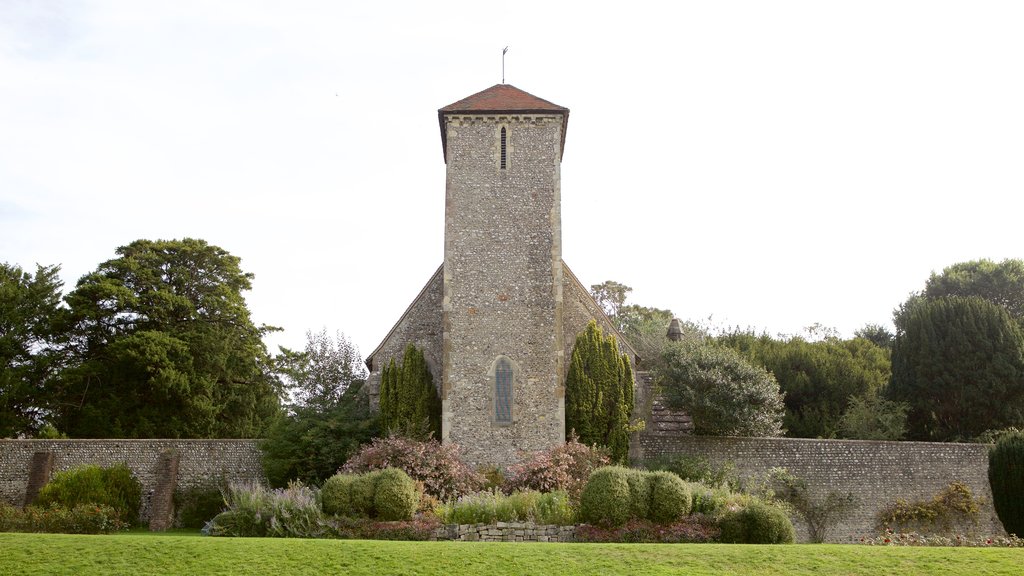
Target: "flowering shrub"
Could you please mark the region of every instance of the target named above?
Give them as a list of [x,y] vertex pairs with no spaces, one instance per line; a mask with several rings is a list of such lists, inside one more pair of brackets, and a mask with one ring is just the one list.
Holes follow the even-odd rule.
[[437,515],[441,522],[448,524],[492,524],[499,522],[531,521],[537,524],[560,525],[572,525],[574,520],[567,493],[563,491],[544,493],[533,491],[516,492],[510,495],[505,495],[497,491],[485,491],[461,497],[459,500],[439,506]]
[[232,536],[249,537],[253,536],[280,537],[323,537],[328,531],[316,491],[295,481],[286,488],[273,490],[257,484],[230,484],[225,495],[226,510],[213,518],[202,531],[206,534],[216,536]]
[[610,463],[610,455],[606,449],[585,446],[573,436],[564,444],[547,450],[534,453],[526,460],[509,468],[507,479],[503,487],[506,493],[525,490],[548,492],[559,490],[565,490],[573,502],[577,502],[590,475],[594,470]]
[[340,472],[348,474],[355,474],[392,467],[401,469],[415,480],[423,484],[425,493],[445,502],[479,490],[485,485],[485,479],[460,461],[460,448],[454,444],[442,444],[436,440],[421,441],[395,436],[375,439],[345,463]]
[[959,528],[976,526],[979,513],[979,501],[974,498],[969,487],[959,482],[953,482],[930,500],[909,502],[898,500],[879,512],[877,524],[880,529],[892,529],[896,531],[905,531],[910,528],[929,532],[941,532],[950,533]]
[[870,545],[895,546],[940,546],[979,547],[999,547],[1024,548],[1024,539],[1014,536],[981,537],[964,535],[942,536],[927,536],[914,532],[896,532],[887,529],[883,534],[873,537],[860,539],[860,543]]
[[599,543],[703,543],[717,541],[720,531],[713,519],[700,515],[693,515],[671,524],[657,524],[644,520],[632,520],[617,528],[612,528],[590,525],[578,526],[575,534],[578,542]]
[[128,525],[112,506],[99,504],[81,504],[71,507],[53,504],[48,506],[28,506],[23,511],[0,503],[0,532],[15,532],[87,534],[103,534],[126,529]]

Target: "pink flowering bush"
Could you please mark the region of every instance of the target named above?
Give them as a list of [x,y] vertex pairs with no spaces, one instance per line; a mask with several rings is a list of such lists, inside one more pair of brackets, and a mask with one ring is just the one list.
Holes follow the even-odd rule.
[[573,502],[577,502],[592,471],[610,463],[610,454],[605,448],[589,447],[580,443],[574,435],[563,445],[534,453],[526,460],[509,468],[506,481],[502,488],[505,493],[527,490],[533,490],[541,492],[566,491]]
[[374,439],[370,444],[366,445],[343,465],[340,472],[348,474],[356,474],[393,467],[403,470],[413,479],[421,483],[426,494],[442,501],[448,501],[479,490],[485,485],[484,477],[471,469],[460,460],[460,448],[454,444],[442,444],[436,440],[420,441],[397,436]]

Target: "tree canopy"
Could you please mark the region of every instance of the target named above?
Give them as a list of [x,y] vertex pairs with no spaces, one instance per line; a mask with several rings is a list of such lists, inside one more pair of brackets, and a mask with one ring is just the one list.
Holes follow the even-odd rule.
[[58,428],[73,437],[251,437],[259,435],[279,409],[280,384],[271,371],[270,360],[261,337],[272,328],[254,325],[242,292],[251,288],[252,275],[241,270],[239,258],[200,239],[162,241],[139,240],[117,249],[117,257],[101,264],[95,271],[81,278],[66,300],[70,308],[71,327],[69,331],[72,365],[64,371],[51,393],[57,402],[54,416]]
[[34,274],[25,271],[15,265],[0,262],[0,437],[10,437],[33,433],[38,430],[49,407],[44,386],[60,367],[61,355],[57,346],[65,310],[60,307],[62,282],[59,278],[59,266],[38,266]]
[[898,312],[895,319],[897,331],[892,352],[892,378],[888,391],[892,399],[908,403],[911,408],[908,416],[909,438],[919,440],[945,441],[972,439],[987,430],[1024,424],[1024,334],[1005,308],[977,297],[945,296],[932,299],[919,297],[910,299]]
[[397,364],[393,358],[381,370],[380,399],[379,409],[382,428],[389,432],[396,432],[412,438],[425,439],[441,437],[441,401],[425,358],[421,350],[410,343],[405,350],[401,364]]
[[666,399],[672,408],[684,410],[692,417],[695,434],[733,436],[782,436],[782,421],[784,413],[783,395],[774,376],[766,370],[749,362],[737,350],[696,339],[669,343],[665,351],[665,369],[661,382]]
[[1016,259],[1008,259],[998,263],[985,259],[953,264],[945,269],[941,274],[932,274],[926,284],[923,296],[930,300],[948,296],[975,297],[983,299],[1002,307],[1019,323],[1024,321],[1024,260]]

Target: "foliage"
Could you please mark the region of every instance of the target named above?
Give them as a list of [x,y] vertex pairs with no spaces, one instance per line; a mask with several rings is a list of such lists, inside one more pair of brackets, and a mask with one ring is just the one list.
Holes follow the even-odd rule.
[[204,533],[214,536],[315,538],[325,535],[328,529],[315,491],[299,483],[294,483],[285,488],[272,490],[257,484],[231,484],[226,491],[225,498],[226,510],[214,517],[204,529]]
[[787,515],[781,508],[759,501],[755,501],[743,508],[727,512],[719,522],[721,532],[720,541],[727,543],[764,544],[777,544],[792,543],[795,538],[795,530]]
[[662,381],[665,397],[671,407],[684,410],[693,418],[695,434],[733,436],[777,436],[782,434],[783,398],[775,378],[764,369],[750,364],[734,350],[699,341],[685,341],[671,342],[665,353],[665,373]]
[[739,351],[752,363],[763,367],[774,375],[784,396],[786,412],[783,424],[790,437],[836,437],[842,417],[851,398],[875,396],[882,390],[890,379],[891,367],[888,350],[862,338],[842,340],[832,335],[812,342],[798,336],[777,339],[767,335],[736,331],[718,338],[717,342]]
[[422,352],[410,343],[406,348],[401,365],[396,365],[394,359],[384,366],[381,372],[380,397],[380,416],[382,428],[390,433],[401,433],[412,438],[425,439],[440,438],[441,402],[430,371]]
[[215,486],[198,486],[187,489],[174,491],[174,503],[176,519],[176,526],[187,528],[201,528],[224,509],[224,497],[220,488]]
[[45,387],[62,363],[62,356],[58,347],[61,331],[61,322],[66,310],[59,307],[62,287],[58,266],[38,266],[34,274],[25,271],[15,265],[0,262],[0,438],[34,434],[43,423],[43,419],[51,405]]
[[607,466],[595,470],[591,475],[581,495],[579,514],[580,519],[586,523],[604,526],[623,526],[631,516],[631,496],[629,480],[630,470],[619,466]]
[[513,543],[398,542],[355,540],[238,539],[206,538],[182,534],[131,533],[106,536],[78,535],[19,534],[0,534],[0,574],[72,574],[79,576],[115,574],[349,574],[363,576],[382,574],[444,574],[448,576],[542,574],[577,576],[600,574],[712,574],[814,576],[867,576],[892,573],[921,575],[980,574],[1016,575],[1020,572],[1021,550],[1000,548],[920,548],[835,545],[758,547],[708,544],[633,544]]
[[611,280],[608,280],[602,283],[591,285],[590,289],[590,293],[598,304],[609,318],[614,318],[618,316],[620,310],[624,305],[628,293],[632,291],[632,288]]
[[332,538],[368,540],[427,541],[433,538],[435,530],[440,526],[440,522],[433,516],[421,516],[407,521],[377,521],[365,518],[356,518],[338,517],[326,519],[326,523],[330,531],[328,535]]
[[576,540],[580,542],[597,543],[661,543],[665,544],[692,543],[707,543],[717,541],[721,532],[717,524],[713,519],[703,516],[689,516],[670,524],[661,524],[646,520],[630,520],[620,527],[610,527],[591,525],[580,525],[576,531]]
[[1018,325],[1003,308],[985,300],[953,296],[930,300],[912,297],[896,315],[897,332],[892,353],[893,372],[888,394],[892,400],[909,403],[908,436],[916,440],[948,441],[970,439],[988,429],[1024,424],[1024,335]]
[[923,297],[932,300],[948,297],[977,297],[1004,308],[1017,322],[1024,322],[1024,260],[1016,259],[1006,259],[999,263],[984,259],[958,263],[944,269],[941,274],[932,273],[926,284]]
[[989,451],[989,462],[988,475],[993,497],[993,504],[999,518],[1008,533],[1020,535],[1024,533],[1024,431],[1002,436]]
[[869,538],[861,538],[859,543],[875,546],[898,546],[919,547],[923,546],[944,547],[991,547],[1024,548],[1024,540],[1012,534],[1008,536],[995,536],[985,537],[957,534],[952,536],[934,535],[925,535],[914,532],[895,532],[887,528],[884,533],[878,536]]
[[566,378],[565,407],[566,428],[570,432],[575,431],[582,443],[608,447],[613,461],[624,462],[628,456],[629,436],[631,430],[630,419],[633,410],[635,385],[631,363],[627,355],[619,353],[616,339],[612,334],[606,337],[593,319],[584,331],[576,337]]
[[879,324],[869,323],[854,332],[854,336],[868,341],[883,349],[891,349],[892,343],[894,336],[890,330],[884,326]]
[[285,378],[285,385],[294,398],[293,406],[313,409],[319,412],[326,412],[337,405],[350,386],[364,382],[366,378],[366,371],[358,350],[344,334],[338,331],[333,338],[324,329],[317,333],[307,332],[304,350],[300,353],[285,349],[277,360],[279,370]]
[[71,509],[81,504],[93,504],[110,506],[125,520],[130,522],[138,519],[141,502],[141,484],[124,463],[105,468],[93,465],[87,465],[55,473],[50,481],[40,489],[35,503],[43,507],[54,504]]
[[374,508],[377,518],[383,521],[391,521],[410,520],[416,510],[419,497],[415,482],[402,470],[395,468],[387,468],[381,471],[376,478],[374,489]]
[[838,523],[840,517],[858,507],[858,501],[852,493],[843,494],[835,491],[829,491],[823,499],[812,498],[806,481],[793,475],[783,468],[774,468],[769,473],[775,497],[788,504],[807,522],[811,541],[815,543],[825,542],[831,529]]
[[69,506],[53,503],[47,506],[32,505],[22,510],[11,507],[5,503],[0,502],[0,532],[60,533],[69,534],[104,534],[126,529],[130,525],[122,520],[123,516],[112,507],[104,504],[78,504]]
[[910,502],[899,500],[881,510],[877,517],[877,524],[880,529],[891,529],[898,531],[913,529],[928,533],[950,533],[960,528],[977,526],[980,502],[974,498],[970,488],[961,482],[953,482],[929,500],[914,501]]
[[850,397],[845,411],[840,419],[838,430],[840,436],[844,438],[870,440],[901,440],[905,436],[907,428],[907,414],[910,408],[908,403],[891,401],[876,393],[870,393],[864,396],[854,396]]
[[241,271],[238,258],[201,240],[186,239],[178,241],[137,241],[117,249],[117,257],[99,265],[96,271],[82,277],[67,298],[72,324],[68,349],[73,363],[51,389],[56,409],[54,423],[72,437],[199,437],[230,438],[259,436],[279,409],[279,382],[270,372],[270,360],[261,338],[272,328],[254,326],[242,292],[251,288],[252,275]]
[[264,468],[272,486],[280,487],[295,479],[310,484],[319,484],[336,472],[342,465],[380,433],[379,420],[370,410],[369,397],[362,381],[356,380],[349,383],[333,405],[325,402],[312,405],[295,406],[290,414],[279,417],[270,428],[266,437],[261,443]]
[[676,455],[655,457],[645,463],[645,468],[652,471],[661,470],[672,472],[685,481],[704,484],[713,487],[727,487],[733,490],[738,490],[740,486],[740,480],[737,474],[735,465],[731,462],[714,465],[706,456]]
[[455,444],[442,444],[436,440],[419,441],[397,436],[390,436],[376,439],[363,447],[340,468],[343,473],[358,473],[392,467],[401,469],[415,480],[422,483],[427,494],[443,501],[447,501],[479,490],[485,483],[484,478],[460,461],[460,448]]
[[353,516],[352,493],[352,485],[358,476],[354,474],[344,474],[338,473],[328,478],[323,484],[320,493],[322,508],[325,514],[330,515]]
[[650,478],[650,501],[648,514],[645,518],[655,523],[670,524],[680,520],[691,512],[692,504],[692,498],[690,487],[682,479],[670,472],[661,471],[647,473]]
[[484,491],[464,496],[455,501],[440,506],[437,511],[438,518],[445,524],[493,524],[499,522],[530,522],[547,525],[572,525],[575,517],[566,491],[540,492],[529,490],[506,495],[496,491]]
[[544,492],[563,490],[568,493],[573,502],[577,502],[588,479],[593,471],[610,463],[610,457],[606,449],[598,447],[590,447],[579,442],[575,436],[570,435],[568,441],[563,444],[546,450],[533,453],[524,461],[512,466],[508,470],[508,477],[502,488],[507,493],[525,490],[533,490]]

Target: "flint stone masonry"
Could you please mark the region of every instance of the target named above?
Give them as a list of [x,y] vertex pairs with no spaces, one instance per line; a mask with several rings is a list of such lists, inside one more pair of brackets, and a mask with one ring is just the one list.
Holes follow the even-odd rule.
[[539,525],[528,522],[520,523],[514,522],[508,523],[500,522],[496,524],[446,525],[436,530],[431,540],[440,541],[513,542],[574,542],[576,526]]
[[[999,535],[1005,533],[992,505],[992,496],[987,476],[989,446],[981,444],[768,438],[742,438],[687,436],[669,437],[642,433],[643,455],[648,459],[663,456],[706,457],[715,467],[732,463],[742,479],[762,478],[772,467],[783,467],[796,476],[807,481],[812,497],[822,498],[830,491],[853,494],[859,501],[858,507],[841,518],[827,541],[843,543],[878,534],[875,525],[879,511],[899,498],[906,501],[929,500],[955,480],[967,484],[974,496],[983,500],[975,532],[979,535]],[[800,542],[809,540],[806,524],[798,518],[793,518]]]
[[176,484],[179,490],[201,487],[214,487],[226,482],[243,482],[266,483],[257,440],[76,439],[72,440],[0,440],[0,500],[19,507],[24,505],[34,453],[51,453],[53,457],[53,473],[89,464],[107,467],[122,463],[126,464],[142,484],[142,507],[139,520],[148,523],[150,516],[151,500],[159,482],[163,453],[175,453],[178,459]]

